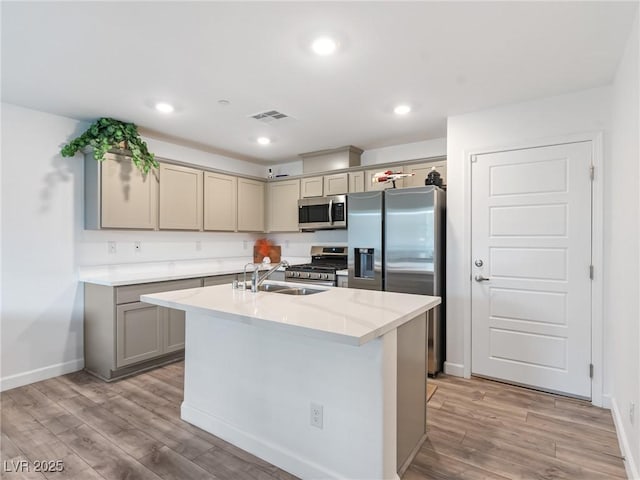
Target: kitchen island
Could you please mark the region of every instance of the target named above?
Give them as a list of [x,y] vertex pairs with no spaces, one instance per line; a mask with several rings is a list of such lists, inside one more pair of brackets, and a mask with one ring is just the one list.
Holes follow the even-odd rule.
[[387,292],[323,287],[321,292],[310,295],[289,295],[265,291],[255,292],[232,289],[230,284],[140,296],[143,302],[186,311],[185,382],[181,414],[183,419],[302,478],[396,479],[409,463],[426,437],[426,332],[427,312],[440,303],[440,298]]

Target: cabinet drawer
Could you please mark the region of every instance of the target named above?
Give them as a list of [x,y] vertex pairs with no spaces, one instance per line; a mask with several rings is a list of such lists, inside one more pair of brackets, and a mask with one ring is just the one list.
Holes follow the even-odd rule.
[[198,278],[194,279],[180,280],[171,281],[150,283],[126,286],[118,287],[116,289],[116,304],[121,304],[141,301],[140,300],[140,295],[176,290],[201,287],[202,285],[202,279]]

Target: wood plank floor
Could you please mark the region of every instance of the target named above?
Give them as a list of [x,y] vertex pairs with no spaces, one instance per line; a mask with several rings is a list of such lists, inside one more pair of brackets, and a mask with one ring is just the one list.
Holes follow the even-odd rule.
[[439,387],[429,402],[427,418],[428,438],[402,480],[433,479],[564,479],[581,480],[626,478],[625,471],[610,411],[592,406],[587,402],[539,392],[478,378],[466,379],[446,376],[428,380]]
[[[189,479],[294,480],[293,476],[179,419],[179,410],[182,399],[183,363],[177,363],[113,383],[105,383],[83,372],[79,372],[7,391],[0,395],[2,419],[0,445],[3,478],[12,479],[134,480],[139,479]],[[402,480],[429,479],[596,479],[625,478],[610,413],[581,402],[479,379],[466,380],[453,377],[442,377],[432,381],[439,387],[429,403],[428,425],[429,438]],[[13,472],[21,460],[63,460],[64,472],[34,472],[33,464],[28,472]]]

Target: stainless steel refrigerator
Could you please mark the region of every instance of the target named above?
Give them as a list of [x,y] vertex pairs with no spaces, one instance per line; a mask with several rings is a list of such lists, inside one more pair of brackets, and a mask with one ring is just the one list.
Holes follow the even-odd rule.
[[433,309],[429,323],[427,339],[429,374],[434,375],[441,371],[444,360],[444,342],[445,230],[445,214],[446,196],[443,190],[434,186],[397,189],[349,194],[347,202],[348,216],[348,287],[355,288],[440,296],[443,304]]

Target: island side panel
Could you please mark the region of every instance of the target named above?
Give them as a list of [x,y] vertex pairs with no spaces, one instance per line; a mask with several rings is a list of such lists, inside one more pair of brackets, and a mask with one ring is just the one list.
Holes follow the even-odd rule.
[[[395,396],[395,333],[385,347],[384,336],[358,347],[258,327],[188,311],[186,323],[185,388],[182,412],[183,419],[302,478],[396,478],[395,443],[391,454],[384,451],[390,439],[385,440],[385,430],[395,432],[395,405],[385,405],[385,397]],[[310,425],[310,407],[312,402],[323,406],[323,429]],[[386,382],[394,382],[390,392],[385,392]],[[385,368],[385,362],[391,358],[392,367]]]
[[398,473],[402,475],[413,459],[415,455],[426,438],[426,414],[427,402],[426,398],[427,370],[426,358],[427,352],[427,313],[423,313],[412,320],[399,327],[397,331],[397,394],[398,398],[397,413],[397,459]]

